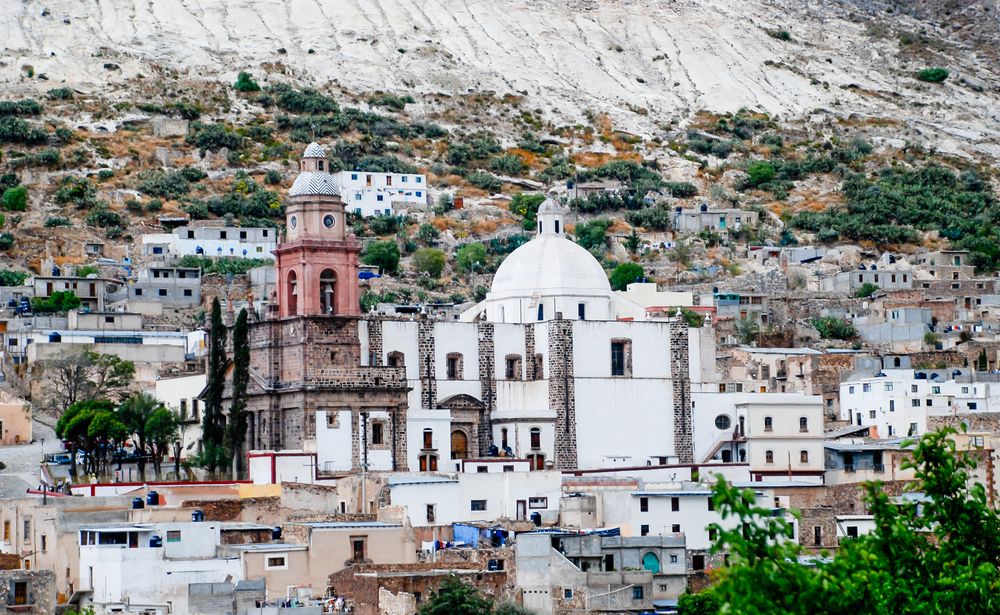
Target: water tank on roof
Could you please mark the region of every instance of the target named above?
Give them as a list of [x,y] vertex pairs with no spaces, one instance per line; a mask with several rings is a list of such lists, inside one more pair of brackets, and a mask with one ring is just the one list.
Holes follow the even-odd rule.
[[53,332],[48,335],[48,341],[51,343],[57,343],[61,342],[61,334],[57,332]]
[[192,522],[204,522],[204,512],[200,509],[192,512]]
[[702,204],[700,207],[700,211],[703,212],[707,212],[708,210],[708,205],[706,204]]
[[530,517],[533,524],[537,527],[541,527],[541,515],[538,511],[531,513]]
[[282,529],[279,525],[272,528],[271,534],[272,540],[277,541],[282,538]]
[[923,372],[916,372],[914,375],[914,379],[921,380],[926,380],[927,378],[927,374]]
[[157,491],[150,491],[146,497],[146,504],[150,506],[155,506],[159,504],[159,497]]
[[877,265],[873,264],[870,266],[870,270],[874,271],[877,270]]
[[149,547],[154,548],[158,548],[162,547],[162,537],[154,535],[149,538]]
[[132,501],[132,509],[143,509],[145,506],[143,498],[139,497],[135,497]]

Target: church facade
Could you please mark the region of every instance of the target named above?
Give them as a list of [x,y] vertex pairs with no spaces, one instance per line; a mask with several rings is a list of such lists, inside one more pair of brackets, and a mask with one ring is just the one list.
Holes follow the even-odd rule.
[[550,199],[539,207],[537,236],[507,256],[498,269],[486,299],[455,320],[365,316],[359,315],[357,276],[358,242],[344,225],[344,206],[325,164],[325,151],[314,143],[307,148],[300,174],[289,193],[285,236],[277,249],[277,309],[252,326],[249,449],[300,449],[317,453],[318,470],[333,473],[367,470],[456,471],[467,458],[498,456],[527,460],[532,470],[639,466],[694,462],[691,389],[698,390],[714,365],[714,342],[710,329],[691,329],[682,318],[648,319],[645,310],[611,289],[603,268],[591,254],[565,236],[565,210]]

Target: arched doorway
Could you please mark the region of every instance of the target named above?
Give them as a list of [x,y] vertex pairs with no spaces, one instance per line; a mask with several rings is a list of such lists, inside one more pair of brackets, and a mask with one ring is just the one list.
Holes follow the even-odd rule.
[[297,276],[295,271],[290,271],[287,276],[286,280],[288,304],[288,315],[297,315],[297,302],[298,298],[297,293],[298,288],[297,283]]
[[321,272],[320,279],[320,309],[322,314],[334,314],[335,310],[335,297],[336,273],[331,269],[325,269]]
[[545,466],[545,455],[538,453],[533,454],[529,454],[527,458],[529,462],[529,467],[530,471],[544,470]]
[[658,574],[660,571],[660,562],[657,556],[653,552],[649,552],[644,555],[642,562],[643,568],[644,569],[654,574]]
[[462,430],[454,430],[451,435],[451,459],[466,459],[468,456],[468,437]]

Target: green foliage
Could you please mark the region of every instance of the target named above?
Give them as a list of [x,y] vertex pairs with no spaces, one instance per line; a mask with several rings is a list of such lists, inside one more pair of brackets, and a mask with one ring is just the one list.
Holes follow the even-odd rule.
[[509,205],[509,211],[523,219],[523,227],[532,229],[536,226],[537,214],[538,208],[545,199],[545,195],[534,193],[517,193],[512,198]]
[[7,189],[18,186],[20,183],[20,178],[14,173],[7,173],[0,175],[0,194]]
[[426,246],[430,247],[435,245],[437,242],[440,234],[437,228],[428,223],[422,223],[418,229],[416,236],[418,240]]
[[647,207],[647,208],[629,212],[626,214],[625,218],[628,223],[634,226],[640,227],[648,231],[659,231],[668,230],[673,227],[673,216],[669,208],[658,206]]
[[86,223],[89,225],[103,228],[120,227],[124,228],[129,224],[125,217],[118,213],[109,209],[105,206],[100,206],[93,209],[86,218]]
[[2,204],[4,209],[8,211],[25,211],[27,208],[27,188],[23,186],[18,186],[4,191],[2,197]]
[[565,156],[554,156],[550,159],[549,166],[540,172],[538,176],[542,181],[551,182],[568,178],[574,174],[575,168]]
[[627,262],[619,265],[613,270],[610,276],[610,283],[613,290],[622,291],[626,290],[629,284],[645,279],[645,272],[642,266],[631,262]]
[[754,341],[759,337],[761,330],[759,323],[749,318],[742,318],[737,321],[736,327],[737,336],[741,344],[748,344]]
[[84,178],[78,178],[67,175],[62,181],[54,196],[54,200],[59,204],[72,204],[78,209],[89,209],[98,203],[96,196],[96,188],[90,181]]
[[8,251],[13,248],[15,243],[15,239],[13,235],[9,232],[0,233],[0,251]]
[[190,185],[187,174],[183,171],[145,171],[140,174],[139,190],[145,194],[168,199],[177,199],[189,193]]
[[776,170],[773,164],[767,161],[756,161],[747,166],[746,171],[747,175],[744,187],[749,188],[755,188],[770,182],[775,178]]
[[482,171],[476,171],[466,175],[466,180],[471,184],[479,188],[492,193],[498,191],[502,186],[502,181],[492,174]]
[[776,30],[767,30],[767,34],[771,37],[784,42],[789,42],[792,40],[792,36],[790,32],[781,28]]
[[439,278],[446,263],[446,257],[443,251],[435,248],[421,248],[414,253],[413,262],[415,269],[420,273],[424,273],[435,279]]
[[713,590],[709,589],[696,593],[685,593],[678,597],[678,615],[719,615],[722,604],[721,601]]
[[6,116],[0,116],[0,143],[19,143],[29,145],[42,143],[46,141],[47,135],[43,129],[34,126],[22,119],[8,115]]
[[207,124],[200,122],[193,122],[190,128],[191,132],[186,138],[186,142],[203,150],[214,150],[225,148],[232,150],[239,150],[243,148],[244,138],[224,125],[219,123]]
[[330,114],[337,113],[340,109],[335,100],[311,88],[305,88],[298,90],[287,84],[275,84],[266,88],[267,96],[266,102],[271,101],[280,108],[291,113],[304,114]]
[[872,296],[879,290],[878,286],[874,284],[869,282],[865,282],[855,293],[855,297],[860,298],[867,298]]
[[399,251],[396,241],[375,241],[369,242],[365,248],[362,260],[365,264],[379,267],[379,273],[383,274],[390,273],[395,273],[398,269],[400,257]]
[[822,339],[851,340],[857,337],[857,331],[848,321],[838,318],[830,316],[825,316],[812,319],[811,323],[817,329]]
[[34,167],[44,166],[45,167],[58,167],[61,162],[61,155],[58,149],[48,148],[35,153],[11,158],[9,162],[13,168]]
[[75,268],[75,275],[79,277],[86,277],[93,274],[100,274],[100,269],[95,265],[86,265]]
[[63,313],[80,307],[81,301],[73,291],[55,291],[47,298],[36,297],[31,299],[32,310],[37,313]]
[[372,106],[391,108],[396,111],[402,111],[407,104],[411,104],[415,102],[412,96],[408,95],[402,96],[398,96],[387,93],[378,93],[369,97],[368,104]]
[[261,90],[259,84],[255,81],[250,73],[246,72],[240,72],[237,77],[237,79],[233,86],[234,90],[245,93],[253,92],[257,92]]
[[481,243],[471,243],[460,246],[456,253],[456,265],[459,270],[464,272],[479,271],[483,271],[486,264],[487,254],[487,250],[485,245]]
[[9,116],[40,115],[42,108],[41,104],[32,99],[24,99],[17,101],[0,101],[0,116]]
[[505,154],[493,157],[490,161],[489,168],[493,171],[512,176],[521,176],[527,168],[521,157],[514,154]]
[[75,97],[75,93],[71,88],[65,87],[50,89],[45,96],[50,100],[71,100]]
[[600,218],[588,222],[577,224],[575,229],[576,241],[583,247],[589,250],[604,247],[606,231],[611,225],[611,220]]
[[250,376],[250,356],[248,314],[245,308],[240,311],[233,329],[233,362],[231,404],[229,414],[230,420],[226,427],[225,439],[227,448],[236,470],[233,479],[239,478],[239,468],[242,464],[243,450],[248,425],[247,392]]
[[278,170],[271,169],[266,172],[265,177],[265,183],[271,185],[275,185],[279,184],[282,180],[282,175]]
[[1000,516],[991,506],[985,485],[973,477],[975,457],[957,450],[951,428],[923,435],[902,467],[915,470],[914,492],[922,494],[919,502],[893,499],[878,482],[864,484],[866,508],[874,518],[874,532],[842,543],[836,552],[804,561],[808,553],[793,539],[793,528],[785,518],[774,516],[770,507],[757,507],[752,491],[733,488],[724,479],[715,484],[713,500],[727,527],[713,526],[719,537],[715,549],[728,552],[730,565],[718,572],[719,582],[713,590],[723,606],[723,612],[753,615],[780,613],[791,615],[837,615],[993,613],[997,611],[996,591],[1000,588]]
[[211,451],[203,461],[207,470],[212,472],[221,465],[218,451],[223,450],[222,458],[225,458],[224,450],[225,420],[222,405],[228,363],[226,349],[228,331],[223,321],[220,301],[217,296],[213,301],[210,314],[209,335],[209,347],[207,371],[207,379],[202,427],[203,450]]
[[463,581],[456,575],[452,575],[443,582],[437,591],[433,593],[418,611],[419,615],[492,615],[493,606],[490,601],[482,597],[474,586]]
[[230,256],[214,258],[198,255],[184,255],[179,262],[180,267],[200,268],[203,274],[215,273],[222,274],[242,275],[255,268],[273,265],[273,260],[269,259],[230,257]]
[[704,315],[695,311],[685,307],[680,307],[681,314],[687,323],[689,327],[696,328],[700,328],[704,325],[705,319]]
[[0,286],[4,287],[21,286],[29,276],[29,274],[25,272],[15,271],[6,269],[2,269],[0,272]]
[[634,227],[624,241],[624,245],[628,252],[634,255],[637,253],[643,242]]
[[932,83],[940,83],[946,80],[949,76],[949,70],[939,67],[934,67],[932,68],[927,68],[922,70],[917,73],[916,78],[921,81]]
[[929,331],[924,334],[923,339],[924,344],[932,348],[936,348],[940,343],[940,339],[939,335],[933,332]]
[[698,194],[698,190],[696,186],[689,182],[665,182],[663,185],[670,193],[674,198],[688,198],[696,196]]
[[695,152],[704,155],[710,155],[724,159],[730,155],[738,142],[727,140],[721,140],[705,138],[696,134],[689,134],[687,141],[687,148]]
[[882,169],[873,180],[861,174],[850,175],[843,183],[842,191],[847,201],[846,205],[833,207],[821,213],[803,212],[791,219],[791,226],[815,232],[827,229],[835,231],[842,237],[853,240],[869,240],[879,243],[915,243],[919,238],[917,231],[938,231],[960,249],[970,249],[972,262],[980,269],[994,269],[1000,266],[1000,252],[995,248],[998,241],[997,224],[1000,220],[1000,209],[990,187],[975,172],[969,171],[959,174],[939,166],[928,166],[913,170],[889,168]]

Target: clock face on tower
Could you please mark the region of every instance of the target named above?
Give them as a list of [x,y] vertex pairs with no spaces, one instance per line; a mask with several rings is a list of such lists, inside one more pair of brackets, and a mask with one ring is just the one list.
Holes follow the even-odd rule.
[[326,228],[331,228],[335,225],[336,221],[335,217],[331,214],[326,214],[323,219],[323,223]]

